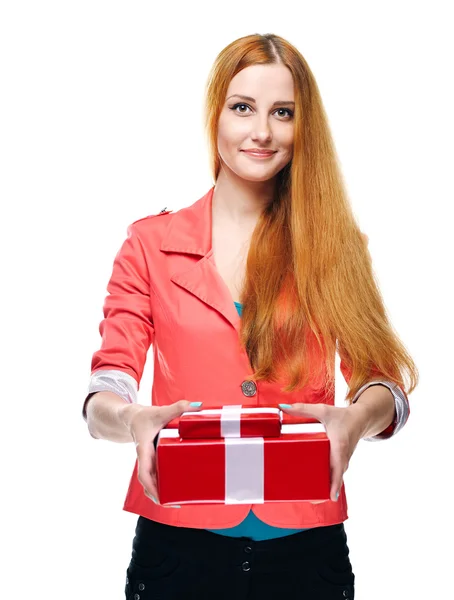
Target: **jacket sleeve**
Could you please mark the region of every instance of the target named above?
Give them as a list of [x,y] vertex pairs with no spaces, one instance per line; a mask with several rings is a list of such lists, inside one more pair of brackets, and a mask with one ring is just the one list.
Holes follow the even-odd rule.
[[93,394],[100,391],[112,391],[128,402],[136,402],[148,350],[154,339],[154,329],[151,312],[149,274],[144,251],[134,224],[127,227],[127,238],[123,243],[115,258],[111,276],[107,286],[107,293],[103,307],[104,317],[99,326],[99,331],[102,339],[100,349],[93,354],[91,362],[91,375],[82,410],[82,416],[86,421],[86,404]]
[[[396,383],[388,381],[383,378],[375,377],[374,379],[364,384],[357,392],[352,399],[352,403],[356,402],[360,395],[369,387],[373,385],[384,385],[390,390],[394,397],[395,411],[393,422],[383,431],[373,436],[362,438],[367,441],[378,441],[390,438],[400,431],[407,421],[410,413],[409,401],[407,396],[401,388]],[[348,385],[351,375],[351,370],[341,358],[340,369]]]

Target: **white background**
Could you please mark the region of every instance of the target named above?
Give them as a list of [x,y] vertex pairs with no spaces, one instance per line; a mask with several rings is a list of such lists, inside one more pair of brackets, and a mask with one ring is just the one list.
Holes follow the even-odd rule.
[[[113,261],[131,222],[167,207],[175,211],[198,200],[211,186],[202,121],[204,88],[208,72],[218,52],[234,39],[248,34],[273,32],[286,38],[301,51],[315,75],[326,108],[354,211],[368,241],[385,302],[395,328],[420,368],[420,385],[410,397],[411,415],[405,428],[393,439],[377,443],[360,441],[345,477],[349,510],[346,528],[358,600],[451,598],[453,521],[451,424],[453,395],[450,374],[452,364],[453,152],[452,28],[448,15],[449,2],[232,2],[212,4],[99,1],[3,2],[0,11],[0,96],[2,315],[2,387],[1,597],[10,598],[121,600],[137,516],[121,510],[135,459],[134,445],[92,440],[80,413],[89,378],[91,355],[100,345],[98,327]],[[152,365],[148,360],[138,401],[150,403]],[[336,402],[342,404],[347,386],[338,370]]]

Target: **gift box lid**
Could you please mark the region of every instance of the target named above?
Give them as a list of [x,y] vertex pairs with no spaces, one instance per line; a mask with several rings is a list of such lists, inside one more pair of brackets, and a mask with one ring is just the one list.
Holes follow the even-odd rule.
[[[235,409],[240,406],[242,411],[242,416],[245,421],[253,420],[255,417],[249,415],[255,414],[247,412],[251,409],[255,411],[260,411],[264,418],[270,421],[277,421],[276,416],[269,415],[278,415],[279,427],[289,424],[310,423],[320,423],[317,419],[310,417],[290,415],[281,411],[278,407],[251,405],[243,404],[243,405],[225,405],[220,407],[208,406],[200,411],[190,412],[185,412],[178,418],[173,419],[164,427],[179,429],[180,420],[183,416],[185,421],[189,423],[196,416],[202,414],[207,418],[207,423],[212,417],[212,415],[219,415],[221,410]],[[268,409],[272,409],[273,413],[267,413]]]
[[282,415],[282,411],[273,407],[254,407],[239,405],[226,405],[221,408],[205,409],[195,412],[184,412],[179,419],[178,428],[181,437],[186,439],[201,438],[229,438],[252,437],[275,437],[280,435]]

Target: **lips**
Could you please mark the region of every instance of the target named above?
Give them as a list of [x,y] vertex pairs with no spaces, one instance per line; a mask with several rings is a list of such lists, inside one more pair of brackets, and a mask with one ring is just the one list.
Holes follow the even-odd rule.
[[260,156],[270,156],[275,153],[275,151],[255,150],[251,150],[253,149],[249,150],[242,150],[243,152]]

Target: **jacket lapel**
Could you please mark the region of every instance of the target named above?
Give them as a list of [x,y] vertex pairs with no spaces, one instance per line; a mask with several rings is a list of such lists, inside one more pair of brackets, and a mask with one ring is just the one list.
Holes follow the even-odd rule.
[[214,185],[205,195],[190,206],[182,209],[173,214],[171,221],[161,244],[160,251],[195,255],[201,258],[190,269],[178,270],[171,275],[171,281],[183,288],[217,311],[239,331],[240,325],[240,319],[229,289],[220,275],[215,265],[212,246],[212,201],[214,190]]

